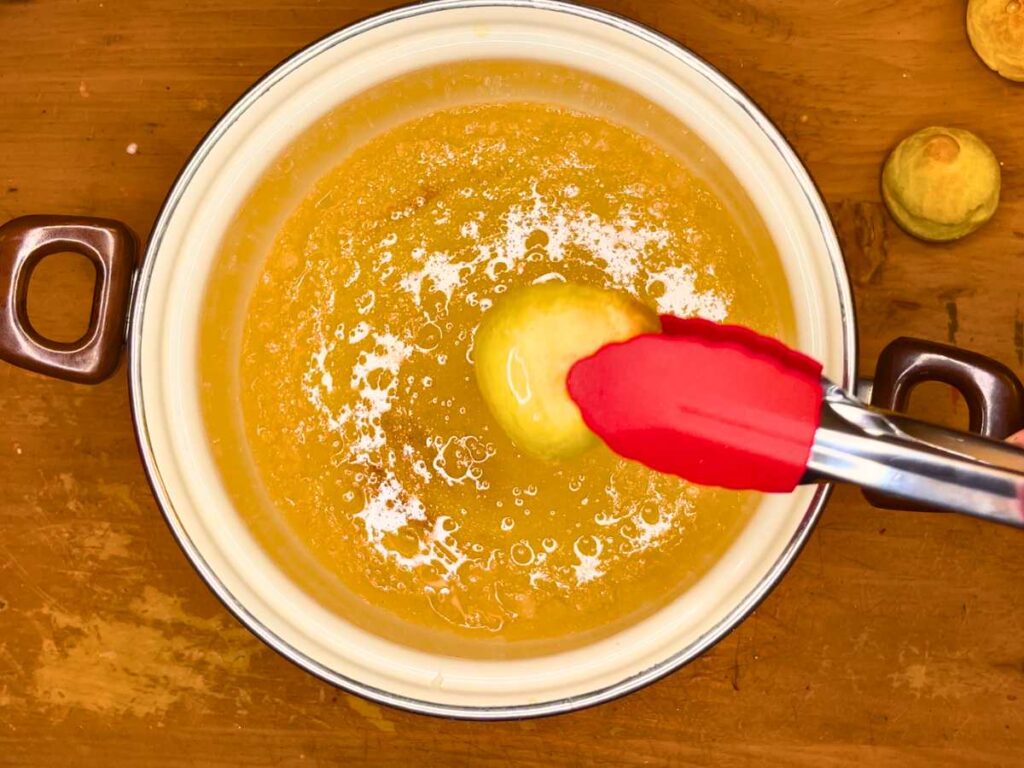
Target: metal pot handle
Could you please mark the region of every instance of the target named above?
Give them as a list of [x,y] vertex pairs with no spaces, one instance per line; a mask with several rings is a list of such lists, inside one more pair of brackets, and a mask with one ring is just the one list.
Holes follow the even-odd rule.
[[[898,413],[906,410],[913,387],[926,381],[940,381],[959,390],[968,405],[970,431],[991,439],[1001,440],[1024,427],[1024,387],[1016,375],[1005,365],[984,355],[937,342],[901,337],[888,344],[880,354],[871,391],[870,403],[873,407]],[[925,510],[929,508],[865,489],[864,496],[874,506],[887,509]]]
[[[74,382],[96,384],[113,374],[120,359],[136,261],[137,238],[125,224],[112,220],[80,216],[34,215],[15,219],[0,227],[0,359],[35,372]],[[97,275],[88,330],[75,342],[58,342],[42,337],[32,326],[27,315],[27,290],[33,269],[46,256],[58,252],[73,252],[83,255],[93,263]]]

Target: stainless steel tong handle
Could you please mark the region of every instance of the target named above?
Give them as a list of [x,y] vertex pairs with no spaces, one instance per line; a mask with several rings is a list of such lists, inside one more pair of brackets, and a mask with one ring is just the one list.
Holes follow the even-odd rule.
[[843,481],[944,510],[962,513],[1018,527],[1024,528],[1024,451],[1008,444],[929,424],[893,413],[873,409],[850,395],[833,383],[825,380],[821,422],[815,436],[804,482]]

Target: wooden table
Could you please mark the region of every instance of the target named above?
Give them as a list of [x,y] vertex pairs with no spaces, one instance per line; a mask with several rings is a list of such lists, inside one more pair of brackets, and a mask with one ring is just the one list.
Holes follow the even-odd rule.
[[[539,765],[706,764],[719,765],[909,765],[1019,764],[1024,757],[1024,533],[954,516],[875,511],[852,489],[839,489],[791,573],[754,615],[704,657],[664,681],[625,699],[582,713],[539,721],[487,724],[431,720],[372,705],[323,684],[277,656],[234,621],[209,592],[169,535],[144,479],[133,439],[124,373],[95,388],[64,384],[0,365],[0,765],[103,766],[407,764]],[[975,58],[965,38],[962,3],[949,0],[705,0],[693,3],[603,0],[602,5],[645,22],[691,47],[740,84],[776,122],[804,159],[832,209],[854,284],[860,324],[861,370],[870,374],[881,346],[900,333],[952,341],[996,357],[1024,374],[1021,298],[1024,267],[1024,89],[996,77]],[[0,218],[51,211],[116,217],[146,234],[180,165],[220,113],[260,74],[298,48],[388,2],[75,0],[3,0],[0,4]],[[978,234],[952,246],[925,246],[897,231],[879,203],[878,173],[887,149],[904,133],[933,122],[973,128],[987,140],[1004,163],[1004,202],[994,221]],[[35,281],[33,313],[42,328],[67,334],[82,324],[90,277],[80,261],[66,260]],[[915,412],[963,424],[964,406],[938,385],[915,396]]]

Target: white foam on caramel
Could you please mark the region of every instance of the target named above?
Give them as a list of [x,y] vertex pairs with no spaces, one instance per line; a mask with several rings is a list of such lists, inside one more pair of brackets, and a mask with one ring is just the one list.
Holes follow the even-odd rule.
[[[409,463],[413,472],[425,482],[430,482],[432,477],[426,463],[411,444],[402,445],[400,460],[394,451],[385,450],[386,436],[381,419],[391,410],[400,379],[399,374],[402,365],[414,352],[414,347],[392,333],[369,330],[364,334],[358,334],[352,344],[362,346],[351,369],[349,383],[356,396],[354,403],[346,402],[333,411],[324,398],[325,380],[333,378],[327,366],[328,358],[336,349],[335,341],[327,341],[321,331],[321,347],[312,355],[303,380],[307,400],[322,418],[326,428],[351,437],[344,449],[342,461],[355,466],[384,472],[384,477],[363,486],[363,508],[354,516],[362,522],[367,543],[383,558],[406,570],[428,568],[434,581],[446,582],[456,578],[460,567],[469,560],[454,537],[459,525],[448,516],[439,516],[427,530],[416,537],[417,552],[408,556],[388,546],[387,536],[428,521],[426,507],[417,495],[406,487],[394,471],[399,460]],[[467,479],[482,487],[478,465],[494,454],[494,449],[470,437],[438,441],[440,462],[435,457],[435,467],[444,466],[451,446],[456,445],[451,458],[465,458],[462,476],[444,475],[451,482],[461,482]]]
[[453,259],[447,252],[433,252],[428,254],[424,248],[419,247],[412,250],[411,255],[416,262],[423,265],[421,269],[409,272],[400,279],[399,287],[410,294],[417,306],[421,305],[424,281],[430,290],[444,295],[446,305],[451,299],[454,290],[463,283],[463,273],[467,270],[472,270],[474,266],[473,262],[465,263]]
[[495,455],[495,447],[474,435],[450,436],[446,439],[437,436],[430,443],[436,451],[431,465],[439,477],[449,485],[473,484],[477,490],[486,490],[489,486],[483,478],[483,470],[481,465]]
[[[399,287],[411,295],[416,305],[422,306],[424,287],[444,295],[446,307],[457,289],[482,266],[489,280],[496,282],[505,274],[516,272],[524,262],[539,254],[549,263],[563,262],[570,250],[590,257],[603,270],[609,286],[637,293],[636,278],[641,274],[644,257],[654,249],[682,248],[699,240],[699,235],[691,226],[682,231],[682,243],[677,243],[672,230],[665,224],[638,221],[636,208],[629,202],[622,203],[613,217],[604,218],[571,200],[575,195],[562,201],[554,201],[540,192],[534,182],[527,204],[514,205],[500,216],[502,226],[497,236],[482,239],[478,220],[471,218],[461,223],[458,236],[470,243],[468,259],[465,253],[429,252],[422,245],[412,249],[410,255],[422,268],[405,274],[399,282]],[[650,291],[657,287],[661,292],[656,299],[659,312],[683,316],[700,315],[719,322],[727,317],[731,297],[714,291],[697,289],[697,271],[685,264],[651,273],[644,288]],[[550,272],[534,281],[565,280],[558,272]],[[475,298],[483,310],[490,305],[490,300]],[[637,190],[626,189],[625,194],[640,194]]]
[[601,555],[604,549],[604,543],[600,538],[592,536],[588,539],[592,542],[594,552],[583,552],[584,539],[577,539],[573,545],[573,550],[578,562],[572,566],[577,584],[585,584],[601,577],[604,573],[600,566],[601,562]]
[[426,509],[420,500],[407,492],[394,473],[389,471],[381,483],[369,486],[364,490],[364,508],[355,516],[363,522],[367,540],[382,557],[407,570],[424,567],[430,568],[436,579],[446,582],[455,578],[461,566],[469,560],[453,537],[460,527],[450,516],[439,516],[425,532],[416,539],[417,553],[406,555],[386,545],[385,536],[397,533],[412,523],[427,521]]
[[529,254],[531,241],[535,241],[539,232],[547,238],[543,248],[548,260],[555,263],[563,261],[570,246],[581,250],[603,264],[603,270],[613,286],[629,290],[640,270],[642,258],[650,248],[665,248],[673,235],[667,227],[638,223],[633,205],[622,203],[613,219],[603,219],[595,213],[575,204],[551,202],[547,196],[541,195],[535,183],[531,190],[529,206],[513,206],[503,217],[505,229],[498,251],[492,261],[512,269]]
[[653,293],[655,288],[660,288],[660,294],[656,295],[656,303],[659,314],[669,314],[681,317],[685,317],[697,315],[718,322],[724,321],[728,317],[729,309],[729,297],[710,291],[699,291],[696,286],[697,273],[691,266],[684,264],[667,267],[650,275],[646,285],[647,290]]
[[420,500],[407,494],[403,486],[392,472],[388,472],[385,478],[378,485],[364,488],[365,500],[364,508],[355,516],[363,521],[368,541],[378,546],[386,533],[395,533],[413,521],[426,521],[426,509]]
[[358,401],[349,409],[347,405],[341,412],[351,419],[357,435],[355,442],[348,450],[347,462],[356,465],[369,465],[373,459],[374,453],[383,448],[386,442],[386,436],[380,418],[391,409],[393,396],[398,386],[398,373],[402,362],[412,354],[413,347],[391,333],[371,333],[373,344],[371,349],[361,351],[351,372],[350,387],[358,393]]

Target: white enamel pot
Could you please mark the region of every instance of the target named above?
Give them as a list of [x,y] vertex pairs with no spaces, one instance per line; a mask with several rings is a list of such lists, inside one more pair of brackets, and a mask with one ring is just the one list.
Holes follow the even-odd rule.
[[[275,156],[314,121],[350,96],[408,71],[451,60],[527,58],[568,65],[622,83],[677,116],[697,134],[735,174],[766,223],[783,262],[796,319],[798,347],[822,362],[827,376],[849,388],[855,384],[855,324],[851,296],[842,257],[823,202],[803,166],[779,132],[738,88],[687,49],[641,25],[597,10],[548,0],[442,0],[389,11],[334,33],[293,56],[262,79],[222,117],[198,147],[174,185],[154,227],[141,267],[135,270],[132,233],[114,221],[62,217],[26,217],[0,228],[0,293],[7,301],[0,319],[0,355],[16,364],[77,381],[98,381],[114,371],[127,327],[132,410],[143,460],[155,494],[176,538],[204,580],[241,622],[288,659],[325,680],[376,701],[424,713],[485,719],[559,713],[603,702],[643,686],[701,654],[739,623],[780,579],[807,538],[829,491],[818,486],[765,498],[729,550],[691,590],[641,622],[593,644],[546,656],[508,660],[477,660],[417,651],[382,639],[322,607],[286,577],[256,542],[232,505],[215,468],[200,416],[197,367],[197,335],[203,292],[222,235],[246,194]],[[77,250],[96,262],[99,278],[90,332],[77,344],[57,345],[33,332],[23,310],[25,286],[32,266],[48,252]]]

